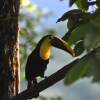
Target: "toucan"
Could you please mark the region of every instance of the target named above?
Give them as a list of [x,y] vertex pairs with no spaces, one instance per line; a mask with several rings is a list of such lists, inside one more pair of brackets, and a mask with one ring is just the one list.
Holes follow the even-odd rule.
[[74,56],[74,50],[70,47],[68,43],[63,40],[52,35],[47,35],[43,37],[38,43],[36,47],[28,57],[25,69],[25,77],[28,83],[27,87],[28,89],[30,88],[32,84],[37,84],[37,78],[38,76],[43,77],[44,77],[44,74],[47,67],[48,62],[49,64],[49,60],[51,53],[51,49],[53,45],[55,47],[63,50],[66,51],[73,56]]

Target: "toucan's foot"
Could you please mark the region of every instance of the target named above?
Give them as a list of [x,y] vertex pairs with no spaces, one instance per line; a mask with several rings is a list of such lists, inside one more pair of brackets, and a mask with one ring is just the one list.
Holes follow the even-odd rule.
[[33,81],[33,85],[36,85],[37,83],[37,79],[34,79]]

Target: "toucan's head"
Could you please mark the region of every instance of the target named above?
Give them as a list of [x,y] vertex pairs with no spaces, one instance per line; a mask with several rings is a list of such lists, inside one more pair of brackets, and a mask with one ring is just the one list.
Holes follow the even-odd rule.
[[40,41],[41,45],[40,46],[40,57],[45,60],[46,60],[50,57],[51,51],[51,47],[54,46],[55,47],[63,50],[66,51],[73,56],[74,56],[74,50],[70,47],[68,43],[63,40],[52,35],[47,35],[43,37]]

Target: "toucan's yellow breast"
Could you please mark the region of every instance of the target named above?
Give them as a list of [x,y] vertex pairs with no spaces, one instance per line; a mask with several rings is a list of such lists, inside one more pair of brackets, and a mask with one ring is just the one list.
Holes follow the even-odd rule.
[[51,54],[51,46],[52,48],[50,41],[48,39],[44,40],[45,41],[41,44],[40,51],[40,57],[45,60],[49,59],[49,58]]

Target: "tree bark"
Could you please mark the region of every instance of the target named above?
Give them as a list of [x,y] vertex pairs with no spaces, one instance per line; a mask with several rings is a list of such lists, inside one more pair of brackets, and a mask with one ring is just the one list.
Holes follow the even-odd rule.
[[19,0],[0,0],[0,100],[7,100],[13,96],[18,94],[19,88],[19,59],[18,55],[19,57],[19,49],[18,32],[18,21],[19,5]]

